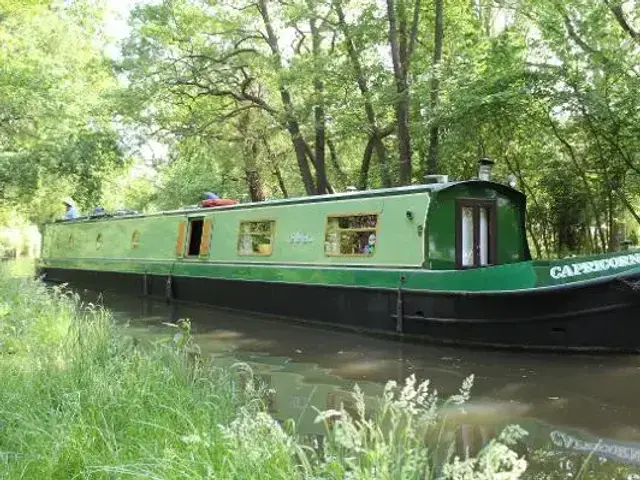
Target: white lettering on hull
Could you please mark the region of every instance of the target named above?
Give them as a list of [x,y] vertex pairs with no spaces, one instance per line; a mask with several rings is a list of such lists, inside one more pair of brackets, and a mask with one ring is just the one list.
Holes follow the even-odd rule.
[[554,279],[561,279],[571,277],[579,276],[591,273],[599,272],[603,272],[614,269],[640,265],[640,253],[634,253],[615,257],[559,266],[555,266],[550,269],[550,276]]
[[620,442],[606,442],[601,439],[596,442],[583,440],[570,435],[565,432],[555,430],[550,435],[550,439],[556,446],[582,452],[587,452],[621,461],[625,463],[640,464],[640,445],[636,444],[627,444]]

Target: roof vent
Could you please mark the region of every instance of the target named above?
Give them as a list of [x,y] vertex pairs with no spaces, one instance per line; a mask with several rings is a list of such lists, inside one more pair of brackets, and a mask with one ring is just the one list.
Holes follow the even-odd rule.
[[424,179],[424,183],[426,184],[443,183],[448,183],[448,175],[425,175]]
[[495,162],[488,158],[482,158],[478,161],[479,167],[479,171],[478,176],[479,180],[488,181],[490,180],[491,170]]

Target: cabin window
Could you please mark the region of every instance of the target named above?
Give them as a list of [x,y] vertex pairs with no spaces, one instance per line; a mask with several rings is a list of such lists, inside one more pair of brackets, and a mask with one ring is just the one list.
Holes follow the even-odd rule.
[[140,241],[140,234],[138,231],[134,231],[131,238],[131,247],[132,249],[136,249],[139,247]]
[[189,219],[189,239],[187,256],[198,256],[200,252],[204,222],[204,218],[198,218],[194,219]]
[[325,242],[325,253],[330,256],[370,256],[374,255],[377,247],[377,234],[378,214],[362,214],[356,215],[330,216],[327,220],[327,224]]
[[256,221],[254,222],[241,222],[238,244],[238,253],[242,255],[270,255],[272,252],[275,221]]
[[457,203],[456,228],[456,261],[458,268],[472,268],[496,264],[496,203],[490,200],[459,199]]

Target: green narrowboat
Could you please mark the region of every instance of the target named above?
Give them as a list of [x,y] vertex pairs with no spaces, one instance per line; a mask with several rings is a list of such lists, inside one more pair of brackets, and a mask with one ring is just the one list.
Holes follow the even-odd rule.
[[169,300],[196,302],[288,319],[389,334],[409,339],[458,345],[557,350],[637,352],[640,346],[640,252],[626,251],[597,256],[548,261],[532,261],[525,232],[526,198],[518,189],[484,179],[437,183],[205,208],[195,208],[150,214],[109,215],[53,222],[45,226],[39,272],[49,281],[163,297]]

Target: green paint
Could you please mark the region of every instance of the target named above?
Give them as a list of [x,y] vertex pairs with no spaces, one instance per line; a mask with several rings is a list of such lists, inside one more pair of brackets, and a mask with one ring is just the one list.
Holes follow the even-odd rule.
[[45,265],[51,267],[153,274],[224,279],[249,280],[341,286],[397,289],[401,276],[405,277],[404,288],[408,290],[465,291],[501,291],[515,289],[532,288],[535,284],[535,275],[530,262],[480,269],[460,271],[431,271],[419,269],[332,267],[281,265],[214,264],[197,260],[189,261],[160,261],[101,259],[46,259]]
[[[191,218],[210,218],[213,222],[209,256],[201,261],[291,264],[404,266],[417,267],[422,265],[424,257],[422,237],[420,233],[429,203],[429,193],[423,192],[383,198],[345,198],[338,201],[279,205],[274,204],[252,209],[205,209],[194,212],[175,213],[163,216],[135,217],[56,223],[46,227],[43,258],[103,258],[174,259],[179,222]],[[324,249],[326,224],[328,215],[377,213],[379,240],[375,254],[369,257],[359,256],[327,256]],[[239,222],[275,220],[275,240],[271,256],[238,254]],[[134,231],[140,232],[140,243],[137,249],[131,249],[131,239]],[[291,241],[301,234],[311,240],[307,243]],[[102,234],[102,250],[97,248],[97,236]],[[407,210],[412,212],[413,220],[407,219]],[[69,249],[68,242],[71,235],[73,246]]]
[[[242,205],[233,207],[166,212],[161,214],[82,220],[49,224],[44,232],[42,265],[50,267],[258,281],[396,289],[404,276],[403,288],[410,290],[489,292],[520,290],[589,280],[640,268],[640,264],[618,265],[614,268],[558,279],[551,275],[551,270],[581,259],[551,262],[531,262],[524,229],[525,202],[522,194],[506,186],[487,182],[474,181],[412,187]],[[495,200],[497,211],[497,266],[455,271],[456,225],[456,202],[458,198]],[[329,256],[325,254],[325,230],[328,216],[347,214],[378,214],[376,251],[372,256]],[[209,254],[201,257],[176,255],[176,245],[180,224],[194,218],[206,218],[212,221]],[[242,255],[237,252],[240,222],[275,220],[273,249],[270,255]],[[185,230],[183,254],[187,252],[190,231]],[[139,240],[134,249],[132,237],[137,232]]]
[[516,191],[506,187],[498,188],[490,183],[486,186],[464,183],[439,192],[436,196],[429,211],[427,225],[429,248],[428,266],[432,269],[456,269],[456,199],[491,200],[496,201],[497,215],[497,265],[530,260],[530,254],[527,246],[526,233],[522,227],[524,218],[525,207],[523,197]]

